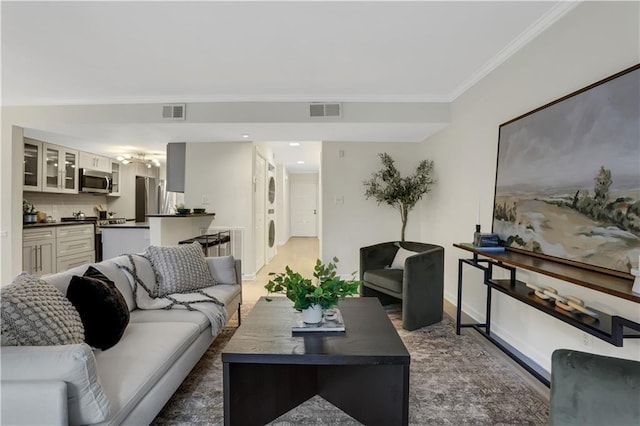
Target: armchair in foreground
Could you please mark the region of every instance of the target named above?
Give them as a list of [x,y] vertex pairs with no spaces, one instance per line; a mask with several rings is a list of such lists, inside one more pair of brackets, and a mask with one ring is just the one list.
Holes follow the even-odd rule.
[[621,359],[566,349],[558,349],[553,352],[552,357],[550,406],[550,422],[551,426],[568,425],[614,425],[618,426],[629,425],[636,426],[640,424],[640,362],[631,360]]
[[[402,301],[402,309],[403,329],[412,330],[439,322],[443,317],[443,300],[444,248],[436,245],[416,242],[387,242],[360,248],[360,264],[361,296],[377,297],[383,305]],[[402,269],[390,269],[391,263],[401,265]],[[408,256],[402,260],[403,255]]]

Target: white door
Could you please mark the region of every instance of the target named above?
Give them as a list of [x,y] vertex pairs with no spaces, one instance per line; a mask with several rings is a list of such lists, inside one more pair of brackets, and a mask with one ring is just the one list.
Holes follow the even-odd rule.
[[291,214],[291,236],[317,237],[317,220],[318,188],[317,183],[297,182],[293,182],[291,186],[291,206],[290,210]]
[[265,237],[266,229],[265,225],[266,217],[265,205],[266,199],[266,166],[265,159],[256,154],[255,173],[254,196],[254,221],[255,225],[254,232],[255,258],[256,272],[265,264],[266,249],[266,241]]

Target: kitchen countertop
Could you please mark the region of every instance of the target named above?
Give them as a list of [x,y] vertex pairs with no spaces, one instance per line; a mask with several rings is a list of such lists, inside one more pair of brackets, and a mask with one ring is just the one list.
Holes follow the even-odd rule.
[[73,225],[90,224],[94,224],[96,221],[80,220],[75,221],[63,222],[55,222],[49,223],[45,222],[41,223],[33,223],[23,224],[23,229],[32,228],[52,226],[66,226]]
[[146,217],[151,218],[185,218],[196,217],[215,216],[216,213],[202,213],[198,214],[194,213],[189,213],[191,214],[156,214],[146,215]]
[[120,229],[127,228],[149,228],[149,223],[147,222],[126,222],[128,223],[120,224],[115,224],[101,225],[100,227],[101,229],[114,228]]

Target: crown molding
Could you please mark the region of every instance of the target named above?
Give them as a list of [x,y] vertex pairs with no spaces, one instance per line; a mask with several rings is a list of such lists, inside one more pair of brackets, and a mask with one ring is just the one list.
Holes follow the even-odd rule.
[[245,102],[298,102],[302,103],[313,102],[345,102],[382,103],[386,102],[395,103],[449,103],[450,95],[431,95],[427,94],[405,95],[346,95],[342,94],[326,95],[315,95],[311,94],[299,95],[289,95],[267,94],[265,95],[207,95],[185,96],[133,96],[111,97],[81,98],[39,98],[28,102],[24,102],[2,99],[2,107],[8,107],[71,106],[141,104],[187,103],[222,103]]
[[468,90],[522,48],[583,1],[584,0],[568,0],[559,2],[551,8],[542,16],[500,51],[467,80],[455,89],[448,97],[448,102],[452,102]]

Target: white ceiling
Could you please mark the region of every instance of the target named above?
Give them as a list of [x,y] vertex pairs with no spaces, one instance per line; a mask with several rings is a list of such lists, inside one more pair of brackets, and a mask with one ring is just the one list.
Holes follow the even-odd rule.
[[[2,105],[82,105],[132,103],[253,101],[422,102],[450,102],[571,8],[573,3],[551,1],[523,2],[518,1],[310,2],[218,2],[2,2]],[[440,128],[431,124],[372,123],[233,123],[50,125],[36,129],[79,141],[90,135],[97,151],[122,144],[124,134],[140,148],[163,151],[167,141],[194,141],[239,140],[242,132],[255,141],[326,140],[422,140]]]

